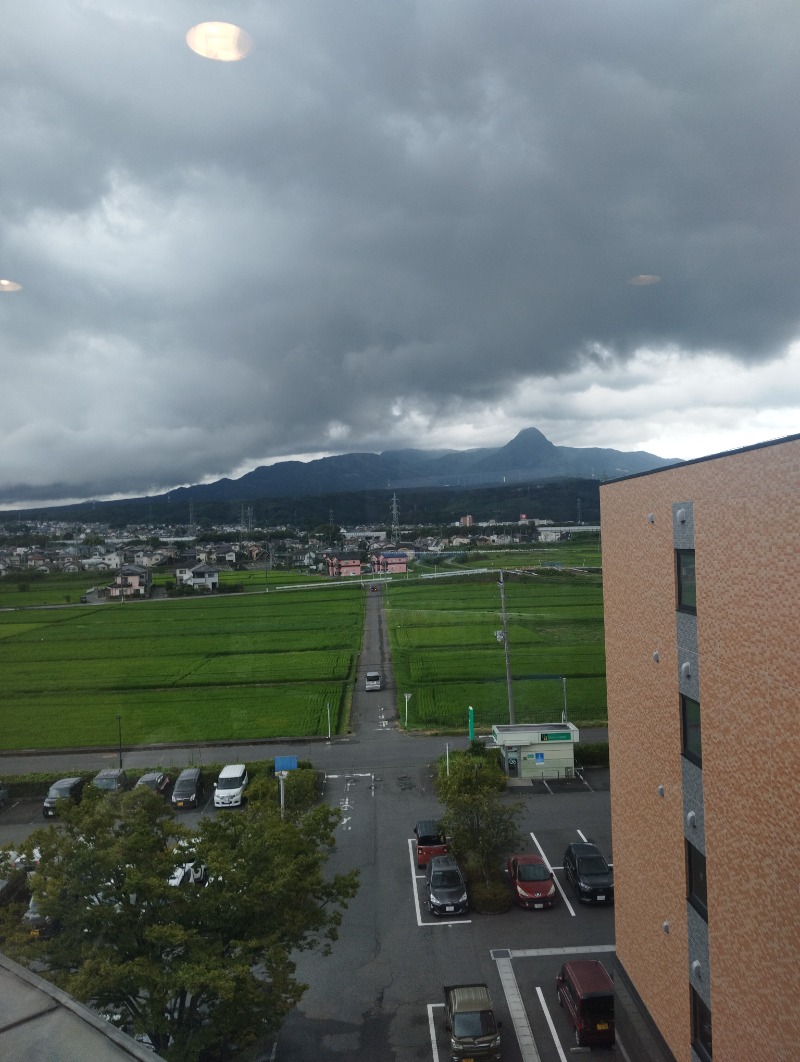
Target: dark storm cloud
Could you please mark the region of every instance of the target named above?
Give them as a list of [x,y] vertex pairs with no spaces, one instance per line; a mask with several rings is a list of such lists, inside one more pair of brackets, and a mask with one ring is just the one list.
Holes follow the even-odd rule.
[[[220,474],[283,454],[421,445],[451,429],[450,445],[497,444],[553,413],[553,389],[590,396],[600,373],[618,395],[631,390],[642,351],[672,351],[687,367],[711,353],[755,367],[783,355],[800,331],[797,264],[800,140],[796,54],[800,9],[784,0],[696,4],[687,0],[534,2],[429,0],[426,4],[227,3],[219,16],[246,26],[256,45],[244,63],[214,64],[188,51],[182,35],[199,18],[194,3],[73,2],[54,6],[21,5],[8,20],[0,46],[0,275],[22,282],[23,292],[0,295],[0,352],[5,394],[0,465],[0,500],[12,500],[27,485],[46,497],[144,492]],[[602,437],[605,402],[587,405],[600,446],[647,435],[634,402],[618,411],[614,438]],[[512,405],[522,392],[531,397],[528,415]],[[661,277],[649,286],[628,283],[637,274]],[[469,425],[492,440],[458,436]],[[565,410],[562,430],[574,432],[574,416]]]

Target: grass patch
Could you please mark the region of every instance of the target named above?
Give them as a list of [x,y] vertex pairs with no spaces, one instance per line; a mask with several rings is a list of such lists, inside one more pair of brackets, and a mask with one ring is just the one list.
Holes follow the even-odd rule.
[[[444,582],[392,584],[384,596],[398,702],[406,691],[412,694],[409,706],[409,727],[423,729],[466,730],[469,706],[473,706],[475,724],[483,730],[508,719],[508,696],[504,650],[495,633],[502,629],[501,601],[495,576]],[[601,575],[561,571],[534,576],[506,577],[505,590],[515,717],[521,723],[560,721],[566,683],[568,716],[571,720],[606,719],[606,697],[602,586]]]
[[4,679],[4,708],[0,721],[0,743],[7,750],[52,747],[113,746],[117,743],[117,715],[121,716],[124,745],[327,735],[329,703],[333,733],[345,729],[363,629],[365,591],[356,586],[336,590],[161,601],[0,614],[0,665]]

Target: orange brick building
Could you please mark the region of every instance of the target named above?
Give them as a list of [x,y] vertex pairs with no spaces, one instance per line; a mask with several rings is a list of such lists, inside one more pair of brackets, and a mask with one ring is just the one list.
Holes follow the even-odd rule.
[[[617,951],[621,991],[639,1004],[656,1041],[680,1062],[715,1058],[724,1062],[770,1062],[797,1057],[800,1006],[797,970],[800,942],[800,435],[604,484],[601,499]],[[636,1039],[621,1014],[620,1038]]]

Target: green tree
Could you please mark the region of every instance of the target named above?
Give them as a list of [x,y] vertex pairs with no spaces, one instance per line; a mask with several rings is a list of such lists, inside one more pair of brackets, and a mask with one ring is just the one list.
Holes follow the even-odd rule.
[[442,822],[455,854],[479,872],[487,884],[497,875],[504,856],[519,845],[520,838],[519,819],[523,811],[522,802],[507,803],[503,799],[505,779],[494,758],[470,751],[452,754],[449,758],[449,775],[440,761],[437,778],[437,789],[445,809]]
[[[148,790],[84,800],[80,806],[64,807],[60,826],[35,830],[26,844],[40,848],[42,862],[30,881],[44,912],[54,918],[61,928],[48,940],[28,938],[20,928],[6,939],[6,951],[43,964],[45,974],[74,996],[107,1013],[120,1015],[135,1033],[146,1033],[159,1053],[170,1060],[221,1057],[233,1046],[241,1047],[275,1031],[307,987],[296,980],[292,953],[316,947],[326,954],[336,937],[342,910],[357,891],[357,871],[327,877],[324,872],[339,813],[322,804],[280,814],[275,780],[254,781],[245,808],[202,819],[194,835],[175,819],[162,799]],[[170,884],[175,867],[187,864],[206,867],[206,884]]]

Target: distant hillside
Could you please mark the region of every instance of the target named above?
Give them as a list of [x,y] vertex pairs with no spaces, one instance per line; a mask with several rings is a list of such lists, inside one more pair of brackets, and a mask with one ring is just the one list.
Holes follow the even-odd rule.
[[476,519],[518,520],[520,512],[557,521],[575,520],[579,497],[583,522],[596,522],[599,518],[598,490],[600,482],[677,463],[645,452],[624,452],[611,449],[556,446],[535,428],[527,428],[503,447],[455,451],[408,449],[375,453],[353,453],[305,462],[288,461],[260,467],[240,478],[176,489],[162,495],[111,502],[94,502],[11,513],[16,521],[27,514],[72,520],[179,524],[188,522],[190,502],[195,521],[237,524],[246,505],[256,526],[291,524],[308,527],[328,522],[332,512],[336,522],[352,524],[390,523],[390,496],[397,492],[402,523],[443,523],[469,513]]
[[293,461],[258,468],[236,480],[223,479],[211,484],[183,488],[170,492],[173,502],[185,499],[214,501],[296,496],[380,489],[442,488],[471,487],[528,483],[567,478],[607,480],[676,463],[645,452],[624,452],[611,449],[556,446],[535,428],[527,428],[503,447],[446,452],[409,449],[379,453],[353,453],[305,462]]
[[[535,484],[482,487],[350,491],[297,497],[192,501],[191,513],[201,535],[204,528],[250,524],[257,528],[288,526],[309,530],[332,521],[338,525],[390,527],[393,498],[397,498],[400,524],[438,528],[455,524],[462,516],[471,515],[476,523],[493,519],[500,523],[516,523],[522,515],[564,523],[580,520],[587,524],[599,523],[599,480],[564,479]],[[189,523],[190,509],[186,499],[178,500],[173,496],[100,502],[14,512],[5,523],[9,527],[29,519],[63,520],[79,524],[104,523],[115,529],[132,525],[186,527]]]

